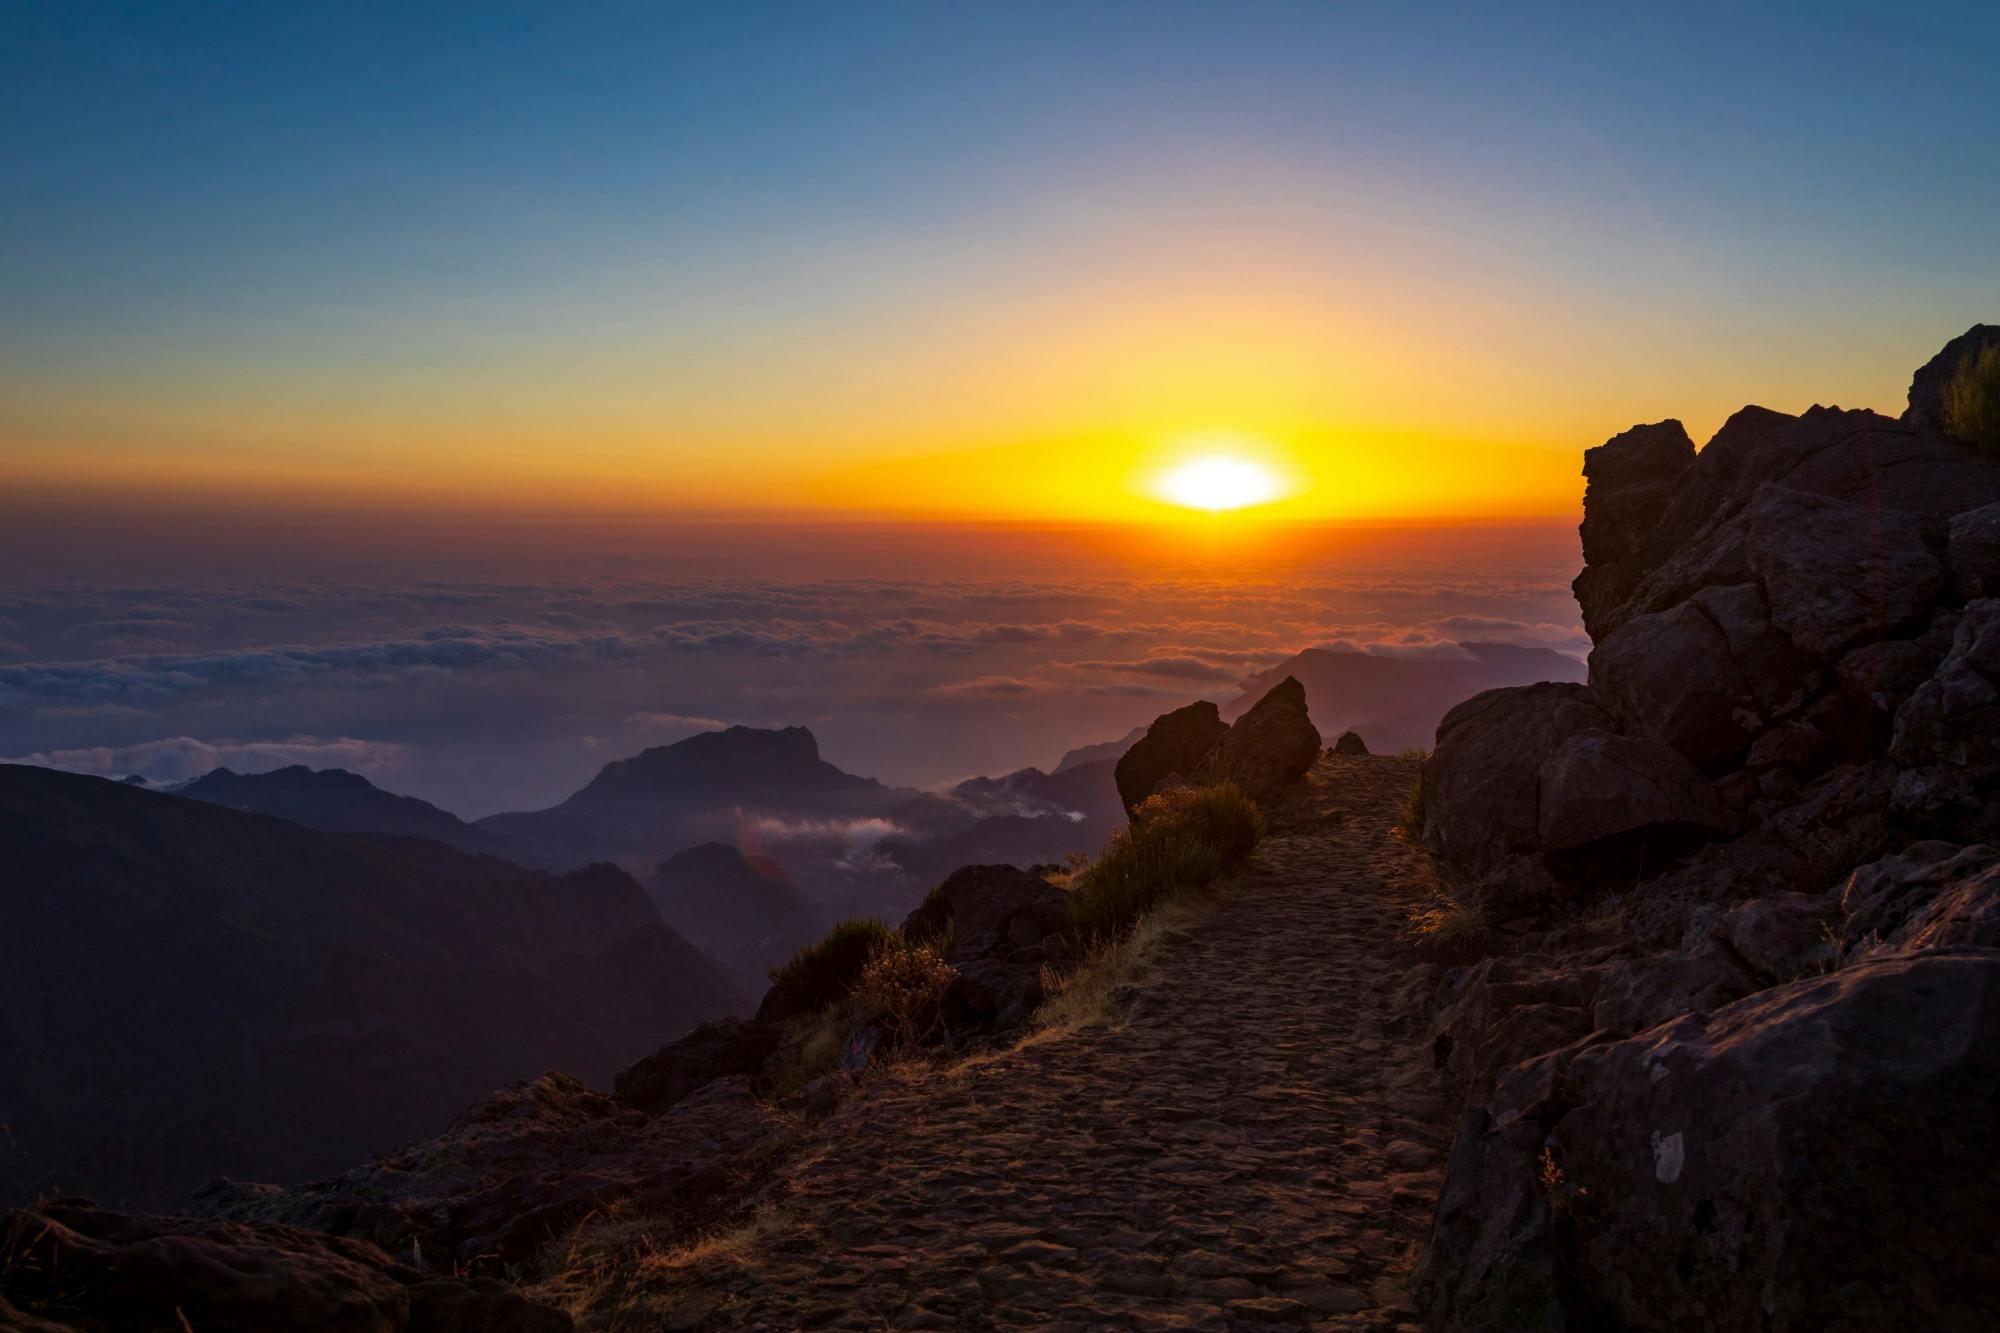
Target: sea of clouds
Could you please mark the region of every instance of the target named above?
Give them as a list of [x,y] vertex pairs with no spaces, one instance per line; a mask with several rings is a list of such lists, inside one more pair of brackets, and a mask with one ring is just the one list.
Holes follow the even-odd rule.
[[223,765],[250,772],[294,763],[348,768],[467,816],[554,804],[611,759],[729,723],[811,726],[826,758],[850,770],[914,786],[1056,762],[1066,749],[1111,738],[1197,696],[1229,700],[1245,678],[1310,645],[1395,654],[1450,653],[1461,640],[1504,640],[1580,654],[1587,648],[1566,583],[1573,562],[1561,542],[1496,540],[1485,558],[1468,558],[1463,537],[1431,564],[1402,550],[1392,567],[1370,569],[1350,552],[1335,566],[1183,577],[1101,569],[790,578],[622,574],[542,579],[455,577],[218,574],[142,580],[16,576],[0,589],[0,755],[8,760],[171,783]]

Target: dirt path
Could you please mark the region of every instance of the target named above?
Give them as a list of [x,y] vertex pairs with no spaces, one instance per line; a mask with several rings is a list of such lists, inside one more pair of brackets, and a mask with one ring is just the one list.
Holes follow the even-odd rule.
[[775,1227],[682,1269],[673,1297],[673,1326],[785,1328],[1232,1328],[1275,1323],[1331,1328],[1414,1328],[1401,1290],[1427,1222],[1445,1144],[1433,1088],[1409,1042],[1389,1036],[1409,965],[1393,939],[1423,870],[1390,829],[1416,767],[1410,760],[1324,758],[1245,872],[1224,885],[1213,912],[1167,942],[1118,1024],[1041,1042],[948,1072],[878,1080],[829,1118],[812,1150],[790,1165],[770,1195]]

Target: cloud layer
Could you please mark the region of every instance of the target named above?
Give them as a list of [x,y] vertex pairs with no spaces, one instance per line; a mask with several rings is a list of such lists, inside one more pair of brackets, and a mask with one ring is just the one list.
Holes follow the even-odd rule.
[[1427,566],[1404,549],[1383,569],[1352,560],[1280,571],[1158,574],[1114,567],[1040,568],[1025,560],[933,578],[908,573],[923,562],[897,557],[884,572],[815,580],[729,577],[725,558],[698,578],[581,571],[534,579],[359,574],[38,586],[30,576],[0,586],[0,755],[98,773],[176,780],[219,764],[253,769],[293,763],[354,768],[467,815],[550,804],[583,783],[605,760],[728,723],[812,726],[829,760],[893,782],[927,785],[1054,760],[1068,748],[1114,737],[1193,697],[1232,698],[1241,681],[1309,645],[1392,654],[1453,652],[1458,641],[1494,639],[1580,653],[1586,647],[1566,585],[1570,559],[1551,543],[1467,559],[1463,537]]

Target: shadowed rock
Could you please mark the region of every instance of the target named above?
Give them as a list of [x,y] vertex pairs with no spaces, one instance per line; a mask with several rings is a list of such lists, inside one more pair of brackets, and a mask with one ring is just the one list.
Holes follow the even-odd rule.
[[1198,783],[1233,782],[1255,801],[1270,801],[1304,776],[1319,754],[1323,740],[1309,718],[1304,688],[1296,678],[1288,676],[1275,685],[1230,727],[1193,775]]
[[2000,326],[1975,324],[1964,333],[1954,338],[1914,373],[1903,420],[1912,424],[1939,429],[1944,427],[1944,398],[1946,385],[1964,364],[1989,344],[2000,343]]
[[[234,1333],[283,1328],[327,1330],[331,1333],[430,1333],[477,1329],[493,1333],[560,1333],[573,1327],[567,1314],[529,1300],[505,1282],[438,1275],[396,1263],[373,1244],[276,1223],[247,1223],[116,1213],[79,1201],[59,1200],[5,1215],[0,1234],[8,1259],[0,1326],[101,1331],[190,1329]],[[6,1316],[6,1305],[46,1313],[47,1323],[17,1324]]]
[[1214,702],[1200,701],[1159,716],[1140,739],[1118,759],[1114,772],[1118,793],[1128,812],[1144,802],[1167,775],[1192,773],[1228,730]]
[[1370,752],[1365,740],[1355,731],[1350,730],[1342,733],[1332,748],[1335,754],[1348,757],[1367,756]]
[[1727,831],[1732,823],[1706,779],[1676,751],[1658,742],[1603,733],[1588,733],[1571,737],[1542,763],[1539,774],[1539,847],[1546,852],[1570,851],[1603,839],[1626,838],[1647,833],[1692,833],[1710,835]]

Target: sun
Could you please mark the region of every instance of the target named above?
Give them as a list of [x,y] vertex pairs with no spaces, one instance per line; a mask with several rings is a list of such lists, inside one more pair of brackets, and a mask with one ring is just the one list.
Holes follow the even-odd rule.
[[1176,505],[1213,512],[1229,511],[1269,503],[1283,497],[1288,489],[1278,472],[1266,464],[1229,454],[1209,454],[1188,459],[1165,470],[1152,487],[1159,498]]

